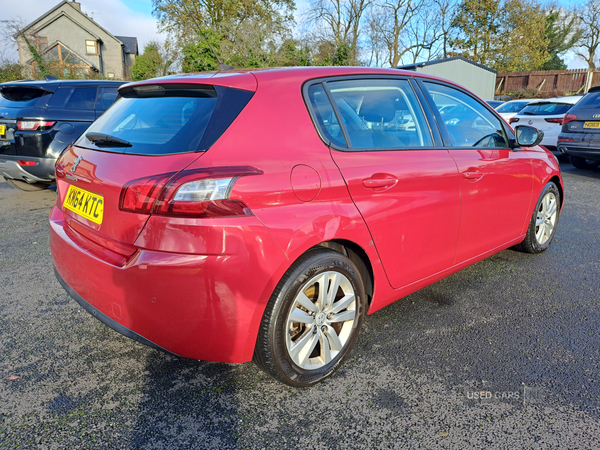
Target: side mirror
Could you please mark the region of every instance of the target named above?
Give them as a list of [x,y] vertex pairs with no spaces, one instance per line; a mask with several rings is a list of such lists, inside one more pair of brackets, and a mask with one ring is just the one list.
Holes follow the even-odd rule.
[[529,126],[520,126],[515,128],[516,139],[518,146],[531,147],[538,145],[543,139],[544,135],[543,131],[537,129]]

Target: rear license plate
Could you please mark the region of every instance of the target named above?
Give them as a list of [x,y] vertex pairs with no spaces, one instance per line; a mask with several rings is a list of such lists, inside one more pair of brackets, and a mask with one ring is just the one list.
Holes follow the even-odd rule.
[[600,128],[600,122],[585,122],[583,128]]
[[2,124],[0,124],[0,138],[4,138],[4,136],[6,132],[6,125]]
[[64,207],[89,220],[97,224],[102,224],[103,214],[104,200],[102,196],[87,191],[72,185],[69,188],[63,204]]

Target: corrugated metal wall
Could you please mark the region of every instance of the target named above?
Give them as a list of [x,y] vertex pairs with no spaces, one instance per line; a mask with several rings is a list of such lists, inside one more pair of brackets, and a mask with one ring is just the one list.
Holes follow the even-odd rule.
[[484,100],[493,100],[496,80],[496,73],[486,70],[474,65],[461,60],[454,60],[430,65],[422,67],[417,67],[417,71],[433,75],[450,80],[464,87],[473,92]]

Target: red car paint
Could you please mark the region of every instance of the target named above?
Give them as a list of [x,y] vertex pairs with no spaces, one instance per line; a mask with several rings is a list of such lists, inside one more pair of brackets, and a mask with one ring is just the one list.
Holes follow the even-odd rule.
[[[50,215],[52,253],[56,270],[66,285],[99,312],[158,346],[183,357],[224,362],[244,362],[252,359],[258,329],[269,298],[291,264],[311,247],[328,242],[351,244],[363,256],[372,273],[373,287],[369,313],[463,268],[522,241],[537,199],[547,182],[554,179],[562,190],[561,172],[553,156],[539,147],[523,151],[437,147],[429,150],[346,152],[330,149],[318,135],[302,94],[303,83],[314,78],[354,75],[433,77],[390,69],[350,68],[291,68],[166,77],[160,83],[220,85],[256,92],[245,108],[208,151],[160,156],[129,155],[72,146],[57,162],[57,202]],[[119,196],[124,186],[134,179],[183,170],[246,165],[262,171],[261,175],[239,177],[228,198],[242,201],[252,214],[238,217],[194,218],[135,213],[119,210]],[[61,206],[70,184],[105,197],[104,218],[101,226]],[[70,171],[77,157],[83,157],[73,176]],[[158,81],[149,80],[135,85],[150,85]]]

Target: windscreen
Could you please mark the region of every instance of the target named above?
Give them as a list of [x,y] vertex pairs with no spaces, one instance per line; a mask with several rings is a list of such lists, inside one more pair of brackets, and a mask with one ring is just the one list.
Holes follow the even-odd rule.
[[51,95],[51,93],[43,89],[27,87],[14,87],[8,86],[6,87],[2,87],[0,91],[0,107],[14,107],[19,108],[28,107],[32,107],[36,105],[42,96]]
[[524,101],[526,102],[508,102],[503,104],[496,108],[497,113],[515,113],[520,111],[526,106],[528,102]]
[[559,103],[553,102],[546,102],[540,103],[531,104],[525,107],[519,114],[526,115],[564,115],[572,108],[572,104]]
[[[87,130],[77,143],[78,146],[136,154],[161,155],[191,152],[205,150],[212,145],[231,123],[251,98],[252,92],[235,89],[201,85],[167,85],[163,86],[153,85],[152,86],[128,87],[120,92],[122,97]],[[130,143],[127,147],[111,145],[108,139],[102,143],[90,138],[99,134]]]

